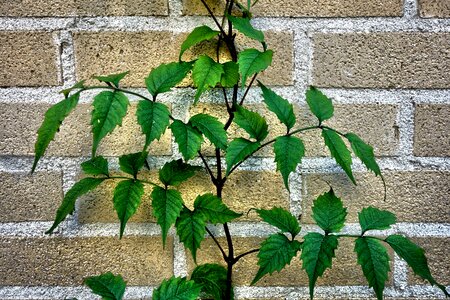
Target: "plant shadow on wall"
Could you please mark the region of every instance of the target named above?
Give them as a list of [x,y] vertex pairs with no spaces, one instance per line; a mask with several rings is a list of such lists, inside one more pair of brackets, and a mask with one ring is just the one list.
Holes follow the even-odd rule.
[[[257,253],[259,270],[254,276],[252,286],[265,276],[280,271],[294,259],[300,259],[309,280],[310,297],[313,298],[316,281],[331,265],[341,239],[353,239],[358,263],[378,299],[382,299],[390,267],[387,247],[391,247],[420,277],[437,286],[449,297],[445,287],[436,282],[431,273],[423,250],[404,236],[395,234],[382,238],[370,235],[370,230],[385,230],[397,222],[393,213],[370,206],[361,210],[358,215],[361,231],[358,236],[341,233],[348,212],[331,187],[313,202],[312,217],[321,230],[300,235],[301,227],[296,217],[284,208],[254,209],[262,220],[275,227],[278,232],[267,237],[258,248],[236,253],[228,223],[237,219],[245,213],[232,211],[222,200],[224,186],[239,166],[263,147],[273,147],[277,169],[282,175],[285,187],[289,190],[289,175],[297,169],[305,153],[301,135],[308,131],[319,131],[332,156],[354,184],[357,184],[352,172],[352,157],[345,141],[349,143],[354,154],[364,165],[385,183],[372,148],[354,133],[343,133],[325,125],[324,121],[333,117],[334,108],[330,99],[315,87],[310,87],[306,93],[306,100],[310,110],[316,118],[316,123],[297,129],[293,105],[256,79],[257,75],[271,65],[273,53],[266,44],[264,34],[251,25],[251,7],[255,4],[248,0],[244,5],[231,0],[227,0],[222,18],[217,18],[205,2],[201,0],[219,29],[214,30],[207,26],[196,27],[188,36],[181,46],[179,61],[160,65],[151,71],[145,81],[150,97],[121,88],[120,82],[128,73],[94,77],[103,84],[89,87],[82,81],[63,91],[64,99],[49,109],[38,132],[33,171],[64,120],[76,106],[83,91],[101,90],[94,98],[91,124],[93,136],[92,158],[82,163],[81,168],[86,176],[75,184],[66,194],[57,212],[54,223],[47,233],[51,234],[64,219],[75,210],[76,199],[97,188],[102,188],[102,183],[111,180],[119,180],[114,191],[113,204],[120,222],[120,238],[124,233],[126,225],[143,201],[149,201],[143,187],[148,184],[152,189],[150,197],[154,216],[161,228],[163,247],[170,229],[174,224],[180,240],[190,252],[195,263],[202,240],[209,235],[223,258],[222,263],[197,265],[189,278],[172,277],[165,280],[153,291],[153,299],[233,299],[233,266],[246,256]],[[210,115],[203,113],[196,114],[186,122],[172,116],[168,107],[157,101],[159,94],[168,92],[190,74],[196,90],[192,105],[197,103],[204,92],[215,87],[223,92],[223,101],[228,117],[225,123]],[[121,124],[129,105],[128,94],[139,98],[136,113],[137,121],[146,137],[142,152],[121,155],[118,160],[122,176],[113,176],[105,158],[96,154],[102,139]],[[159,171],[159,182],[147,181],[142,170],[147,164],[148,151],[152,144],[158,141],[166,130],[171,130],[183,158],[166,163]],[[276,116],[285,129],[285,133],[273,139],[268,139],[269,129],[265,117],[245,107],[245,99],[252,85],[257,83],[261,90],[264,104]],[[122,277],[109,272],[85,279],[85,284],[104,299],[122,299],[127,285]],[[198,195],[192,207],[186,206],[177,187],[201,170],[207,172],[216,192]],[[202,54],[191,61],[183,61],[183,54],[192,47],[202,42],[215,39],[218,44],[215,58]],[[238,51],[235,42],[236,32],[260,43],[261,47]],[[214,146],[215,163],[210,165],[202,152],[202,147],[207,140]],[[214,234],[213,225],[222,226],[226,237],[226,248]],[[228,136],[232,123],[244,130],[245,137]],[[225,45],[231,58],[227,61],[220,61],[220,45]],[[191,165],[187,162],[197,157],[204,163],[202,167]]]

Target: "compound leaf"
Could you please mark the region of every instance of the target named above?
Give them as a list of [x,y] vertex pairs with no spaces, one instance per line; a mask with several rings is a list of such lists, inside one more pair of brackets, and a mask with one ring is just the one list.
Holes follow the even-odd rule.
[[201,167],[195,166],[190,165],[183,162],[181,158],[177,160],[173,160],[164,164],[164,165],[159,171],[159,180],[166,186],[177,186],[188,179],[195,175],[195,172],[201,169]]
[[262,141],[267,137],[268,133],[268,126],[266,120],[262,116],[255,112],[249,110],[237,104],[236,111],[234,114],[235,118],[234,117],[234,122],[246,131],[250,136],[258,141]]
[[312,86],[306,91],[306,100],[309,107],[312,113],[318,118],[320,123],[332,117],[334,113],[334,108],[331,100],[319,90]]
[[216,31],[205,25],[196,28],[190,33],[182,44],[180,53],[179,58],[181,61],[182,56],[186,50],[187,50],[191,47],[204,41],[209,40],[220,34],[220,31]]
[[285,186],[289,191],[289,175],[296,170],[297,166],[301,163],[301,161],[305,154],[305,148],[303,142],[299,138],[292,136],[282,136],[277,138],[273,147],[275,155],[275,160],[277,164],[277,170],[282,174]]
[[131,175],[135,178],[136,178],[137,174],[142,167],[144,166],[148,153],[148,152],[143,151],[145,152],[132,153],[132,154],[123,155],[119,157],[119,165],[121,170]]
[[196,267],[193,271],[191,275],[191,279],[201,286],[202,299],[207,297],[211,297],[215,300],[226,300],[225,296],[227,285],[227,269],[221,265],[215,264],[204,264]]
[[104,175],[108,177],[109,177],[108,161],[102,156],[96,156],[89,160],[82,163],[81,167],[84,173],[91,175]]
[[224,128],[224,124],[223,124],[216,118],[207,114],[201,114],[203,113],[192,116],[189,122],[211,141],[216,147],[225,150],[227,146],[227,134]]
[[285,99],[278,95],[270,89],[265,86],[260,82],[258,81],[261,89],[263,93],[264,102],[270,111],[274,112],[280,121],[281,122],[286,125],[287,129],[289,130],[295,125],[296,119],[293,108],[293,105],[291,104]]
[[88,277],[84,279],[84,284],[90,288],[94,294],[101,296],[103,300],[121,300],[125,292],[126,284],[121,275],[114,275],[110,272],[109,272],[96,276]]
[[227,169],[226,174],[228,175],[233,166],[243,160],[248,156],[249,156],[259,149],[261,143],[257,142],[253,142],[243,138],[235,138],[228,146],[226,156]]
[[164,280],[158,288],[153,291],[152,300],[193,300],[197,299],[200,294],[201,286],[196,283],[192,280],[186,280],[186,278],[174,277],[174,276],[167,280]]
[[141,127],[142,131],[146,136],[145,149],[154,139],[159,140],[162,135],[165,131],[168,126],[169,126],[170,114],[168,107],[165,105],[160,103],[142,100],[138,103],[136,113],[138,123]]
[[392,225],[396,223],[396,216],[390,212],[385,210],[381,210],[371,206],[362,209],[360,213],[358,213],[359,222],[361,226],[362,231],[363,235],[367,230],[378,230],[389,229],[391,224]]
[[226,206],[221,199],[210,193],[205,194],[197,196],[194,203],[195,212],[199,213],[204,215],[206,220],[214,224],[218,223],[223,224],[241,216],[242,214],[237,213],[233,211]]
[[216,86],[221,81],[222,75],[224,72],[224,68],[221,64],[214,61],[213,59],[206,55],[202,55],[196,61],[193,68],[192,77],[194,84],[197,88],[195,96],[194,104],[196,104],[200,97],[203,92],[207,90]]
[[264,221],[278,228],[284,233],[289,232],[293,239],[300,231],[300,226],[297,219],[288,211],[286,209],[279,207],[275,207],[269,210],[261,209],[257,209],[256,211],[262,219]]
[[267,50],[263,52],[250,48],[252,49],[247,49],[239,53],[238,58],[239,72],[241,75],[242,81],[242,86],[245,85],[248,77],[254,74],[262,71],[266,69],[271,65],[272,61],[273,51],[271,50]]
[[167,92],[169,91],[184,79],[191,70],[193,65],[191,62],[172,62],[174,63],[162,64],[156,68],[151,71],[148,76],[145,80],[146,86],[151,95],[154,97],[161,93]]
[[222,64],[224,71],[220,82],[223,87],[230,88],[237,84],[239,81],[239,67],[237,63],[232,61],[227,62]]
[[347,213],[347,209],[343,207],[343,203],[334,193],[331,188],[330,191],[321,195],[314,201],[314,205],[312,208],[313,215],[312,216],[318,225],[327,233],[340,231],[344,226],[345,220]]
[[113,84],[117,89],[119,86],[119,82],[130,72],[128,71],[126,72],[125,72],[117,74],[113,74],[105,76],[93,76],[93,78],[98,80],[102,82],[109,83]]
[[183,242],[184,246],[191,251],[192,257],[196,263],[196,252],[199,247],[200,249],[200,244],[204,237],[206,233],[206,222],[203,214],[198,213],[191,211],[185,207],[182,211],[175,224],[180,241]]
[[350,142],[354,153],[364,164],[368,169],[374,172],[376,176],[381,176],[381,171],[375,159],[374,150],[373,152],[373,147],[365,143],[360,137],[352,133],[348,133],[344,135]]
[[228,15],[228,19],[233,23],[234,28],[246,36],[252,39],[256,40],[260,42],[264,42],[264,35],[262,31],[256,29],[251,25],[250,20],[248,17],[236,17]]
[[120,221],[120,238],[122,237],[127,222],[135,213],[141,202],[141,199],[144,193],[144,189],[143,185],[140,181],[132,179],[124,180],[118,183],[114,191],[113,203],[119,219]]
[[174,120],[170,127],[175,138],[175,140],[178,145],[180,151],[186,161],[194,157],[200,149],[202,144],[203,140],[202,134],[195,128],[190,124],[186,124],[179,120]]

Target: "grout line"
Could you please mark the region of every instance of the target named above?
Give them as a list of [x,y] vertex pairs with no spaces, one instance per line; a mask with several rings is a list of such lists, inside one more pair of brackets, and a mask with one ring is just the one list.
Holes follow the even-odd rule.
[[419,7],[418,0],[404,0],[404,18],[409,19],[419,19],[418,13],[419,11]]

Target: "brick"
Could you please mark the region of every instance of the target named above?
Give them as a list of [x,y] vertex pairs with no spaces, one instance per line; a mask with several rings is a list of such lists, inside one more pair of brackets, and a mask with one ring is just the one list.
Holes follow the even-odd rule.
[[138,0],[134,1],[128,0],[114,0],[110,1],[106,0],[95,1],[83,0],[71,0],[67,1],[59,0],[24,0],[22,1],[2,1],[0,4],[0,16],[33,16],[37,17],[50,16],[128,16],[136,15],[138,16],[157,15],[168,15],[168,5],[167,0]]
[[431,18],[435,17],[440,18],[446,18],[450,17],[450,2],[447,0],[419,0],[419,13],[421,17],[426,18]]
[[[150,31],[148,32],[101,32],[97,33],[85,32],[76,33],[74,37],[77,73],[77,79],[88,79],[94,74],[106,74],[131,70],[130,74],[123,81],[124,85],[139,87],[145,86],[144,81],[151,69],[161,64],[178,60],[179,50],[186,34],[174,34],[165,30],[160,32]],[[293,84],[293,33],[277,32],[267,32],[267,44],[274,49],[275,53],[272,66],[260,77],[266,84],[288,85]],[[187,52],[183,58],[188,59],[205,52],[215,57],[215,44],[211,42],[206,42]],[[239,38],[238,47],[247,46],[255,46],[254,42]],[[227,55],[223,54],[223,59],[227,59]],[[186,80],[184,85],[189,84]]]
[[428,171],[420,172],[384,172],[387,188],[387,199],[383,202],[383,187],[380,179],[376,177],[371,173],[356,173],[355,177],[358,185],[354,186],[347,178],[345,174],[308,174],[303,176],[303,199],[302,206],[303,210],[302,223],[313,223],[311,216],[311,208],[313,200],[323,193],[329,190],[327,182],[332,186],[335,192],[343,201],[348,210],[347,223],[358,223],[357,213],[363,208],[371,205],[379,208],[388,210],[396,214],[398,222],[417,222],[432,223],[437,222],[446,223],[450,222],[450,204],[448,196],[450,192],[450,172]]
[[116,274],[120,273],[127,281],[129,285],[152,285],[159,284],[162,279],[172,276],[173,270],[173,250],[171,246],[172,240],[170,236],[165,251],[163,249],[160,237],[125,237],[120,240],[116,237],[97,237],[89,238],[0,238],[0,286],[28,286],[47,285],[68,286],[81,285],[83,278],[99,274],[103,272],[110,271]]
[[[7,130],[0,132],[0,152],[4,155],[34,155],[34,145],[37,135],[37,130],[41,125],[45,111],[50,107],[46,104],[19,104],[0,103],[0,125]],[[75,110],[67,117],[55,139],[50,145],[46,154],[50,156],[89,156],[91,152],[92,139],[90,121],[92,107],[87,104],[79,104]],[[145,137],[141,134],[141,130],[136,120],[135,113],[136,105],[134,104],[129,107],[128,115],[124,119],[121,127],[117,127],[114,132],[103,139],[99,148],[98,154],[109,156],[116,156],[128,153],[141,151],[145,141]],[[149,152],[153,155],[169,155],[172,153],[171,146],[171,136],[168,129],[160,140],[151,144]]]
[[[383,2],[381,6],[378,1],[372,0],[367,1],[357,0],[327,0],[318,2],[313,0],[302,1],[300,6],[296,0],[284,0],[280,1],[270,0],[266,1],[260,2],[252,8],[252,13],[257,16],[278,17],[286,16],[287,17],[353,17],[376,16],[401,16],[403,13],[403,2],[399,0],[388,0]],[[201,3],[193,0],[183,0],[183,13],[187,15],[206,15],[207,11]],[[224,7],[224,1],[214,0],[208,0],[207,3],[213,10],[217,14],[222,14]]]
[[11,86],[51,86],[58,85],[60,81],[60,76],[57,64],[57,47],[54,42],[51,33],[37,32],[20,32],[0,31],[0,61],[2,61],[2,67],[0,70],[0,87]]
[[449,118],[450,114],[450,105],[426,104],[418,104],[415,108],[414,148],[414,155],[419,156],[441,156],[446,157],[450,156],[450,122]]
[[448,46],[449,34],[445,33],[440,34],[424,33],[360,33],[338,34],[318,33],[313,36],[314,51],[313,66],[313,85],[327,87],[368,88],[410,88],[414,89],[427,88],[448,88],[450,84],[450,79],[447,75],[450,70],[450,51]]
[[60,172],[38,172],[32,175],[25,173],[14,173],[0,172],[0,222],[44,221],[49,221],[53,220],[57,205],[61,202],[63,193],[62,188],[62,177]]

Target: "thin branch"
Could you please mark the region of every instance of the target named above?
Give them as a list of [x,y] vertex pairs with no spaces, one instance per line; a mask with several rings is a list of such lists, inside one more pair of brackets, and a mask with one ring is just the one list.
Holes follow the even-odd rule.
[[242,105],[248,93],[256,78],[258,74],[257,72],[252,78],[251,81],[248,86],[239,104],[240,105]]
[[207,4],[205,1],[206,0],[201,0],[201,1],[207,10],[211,17],[214,21],[220,30],[223,36],[226,37],[227,37],[227,35],[225,31],[223,29],[221,25],[218,21],[216,17],[209,6]]
[[261,249],[254,249],[252,250],[251,250],[247,252],[241,254],[235,257],[234,262],[235,263],[239,261],[239,260],[247,255],[254,253],[259,251]]
[[205,228],[207,232],[211,237],[216,244],[220,250],[222,254],[225,261],[227,261],[228,258],[224,250],[218,241],[212,233],[206,226]]
[[130,94],[141,98],[142,99],[149,101],[153,101],[153,100],[138,93],[111,86],[89,86],[91,87],[87,87],[80,89],[79,93],[80,92],[88,90],[101,89],[107,89],[125,93],[128,94]]
[[227,106],[227,111],[229,112],[231,109],[231,107],[228,101],[228,98],[226,92],[226,90],[223,86],[222,88],[223,94],[226,106]]
[[217,182],[216,181],[216,178],[215,178],[213,173],[206,160],[202,154],[201,151],[198,151],[198,154],[206,168],[210,176],[213,183]]

